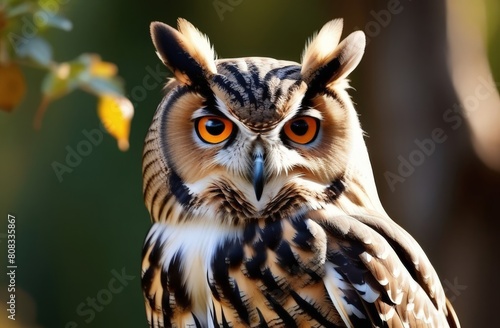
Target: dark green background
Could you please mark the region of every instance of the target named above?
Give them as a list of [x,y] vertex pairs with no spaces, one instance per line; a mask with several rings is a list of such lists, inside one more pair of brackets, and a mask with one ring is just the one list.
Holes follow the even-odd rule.
[[[149,22],[159,20],[175,26],[176,17],[184,17],[209,36],[220,58],[256,55],[299,61],[306,39],[331,18],[345,17],[345,34],[373,19],[368,15],[371,9],[384,9],[386,2],[380,1],[368,6],[362,1],[263,1],[243,0],[220,18],[212,1],[168,1],[70,0],[63,11],[74,22],[74,30],[68,33],[55,31],[47,35],[54,46],[56,60],[69,60],[84,52],[96,52],[105,60],[116,63],[125,82],[128,97],[136,104],[130,139],[130,151],[123,153],[119,151],[113,138],[106,134],[102,142],[70,173],[63,175],[63,181],[59,182],[51,166],[54,160],[64,164],[68,146],[75,149],[85,137],[81,131],[98,128],[99,122],[96,112],[96,98],[79,90],[55,102],[48,108],[41,131],[32,130],[32,119],[41,97],[39,89],[44,73],[30,68],[22,68],[28,80],[28,92],[21,106],[12,114],[0,113],[0,213],[3,223],[9,213],[17,217],[17,287],[23,290],[19,294],[17,327],[54,327],[63,327],[72,320],[80,327],[147,327],[140,285],[140,267],[142,243],[150,225],[149,217],[142,200],[141,154],[144,137],[156,107],[162,97],[161,85],[149,91],[141,102],[131,92],[142,86],[147,66],[155,70],[159,62],[149,37]],[[394,161],[399,153],[386,148],[378,136],[393,128],[391,124],[384,126],[376,117],[377,103],[372,102],[375,86],[382,89],[386,76],[372,73],[380,62],[384,62],[384,45],[397,31],[397,24],[412,16],[411,9],[415,2],[402,1],[408,9],[393,18],[395,23],[382,30],[379,37],[371,39],[363,62],[351,78],[355,90],[351,92],[359,110],[364,128],[373,138],[367,139],[371,154],[375,158],[388,155],[388,161]],[[89,324],[76,310],[77,306],[107,287],[112,277],[112,269],[119,272],[123,269],[135,278],[100,311]],[[431,259],[442,259],[433,247],[441,247],[424,237],[440,239],[447,229],[429,235],[415,228],[418,239],[429,252]],[[388,169],[379,158],[375,163],[375,175],[381,190],[383,204],[391,198],[383,174]],[[416,23],[414,29],[406,32],[408,38],[430,32]],[[421,133],[405,141],[409,153],[414,147],[412,139],[429,135],[429,130],[423,129]],[[412,207],[412,199],[403,204],[388,206],[388,213],[398,212],[398,207]],[[1,239],[0,261],[3,273],[5,255],[5,239]],[[435,182],[427,181],[419,194],[424,197]],[[457,301],[460,309],[466,309],[467,291]],[[461,255],[451,251],[447,257],[461,262]],[[5,296],[3,274],[0,295]],[[490,50],[491,58],[496,58],[496,47]],[[1,224],[0,233],[6,232],[6,223]],[[439,272],[446,265],[436,263]],[[428,161],[438,161],[441,155],[433,157]],[[489,32],[495,39],[496,29]],[[460,283],[474,283],[461,279]],[[499,68],[498,60],[492,66]]]

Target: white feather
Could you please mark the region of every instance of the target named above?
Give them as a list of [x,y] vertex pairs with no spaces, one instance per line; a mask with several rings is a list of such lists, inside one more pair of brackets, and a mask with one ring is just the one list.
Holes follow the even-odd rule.
[[347,328],[355,328],[349,318],[350,313],[348,309],[350,308],[343,298],[343,294],[340,288],[343,286],[348,287],[335,269],[333,264],[328,261],[325,265],[326,274],[323,279],[325,286],[332,301],[343,321],[346,324]]
[[210,260],[221,243],[229,239],[241,238],[241,230],[233,227],[214,224],[208,221],[198,220],[196,223],[184,223],[181,225],[176,225],[161,223],[155,223],[151,229],[146,240],[151,239],[151,243],[160,243],[162,246],[162,253],[160,263],[164,266],[169,264],[172,260],[174,255],[179,251],[183,254],[182,259],[188,259],[182,262],[184,274],[184,283],[193,302],[192,312],[201,322],[202,326],[207,327],[213,327],[212,320],[208,311],[207,304],[211,304],[210,298],[211,293],[207,283],[207,275],[210,271]]
[[360,297],[364,300],[370,303],[373,303],[380,296],[379,292],[373,289],[372,289],[370,285],[366,283],[362,284],[353,284],[353,285],[360,293]]

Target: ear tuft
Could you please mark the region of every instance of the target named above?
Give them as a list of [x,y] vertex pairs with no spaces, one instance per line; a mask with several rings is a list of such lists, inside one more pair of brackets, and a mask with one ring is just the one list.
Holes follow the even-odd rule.
[[216,73],[215,58],[215,53],[207,37],[186,20],[178,19],[178,31],[170,26],[160,22],[152,22],[150,27],[151,35],[154,44],[158,55],[165,65],[174,73],[175,77],[179,82],[190,85],[205,81],[208,76]]
[[317,34],[312,36],[308,41],[302,55],[302,68],[301,72],[302,76],[306,76],[309,70],[319,67],[324,65],[333,59],[331,57],[340,40],[343,27],[343,19],[338,19],[332,20],[325,24]]
[[354,70],[359,63],[364,52],[366,42],[364,33],[360,31],[353,32],[339,44],[343,23],[343,19],[336,19],[327,23],[305,48],[302,60],[302,67],[301,71],[302,79],[310,86],[321,88],[335,82],[343,79]]
[[216,68],[215,63],[216,55],[213,47],[210,42],[209,38],[188,21],[180,17],[177,22],[178,22],[178,29],[181,34],[188,40],[188,45],[191,47],[190,52],[197,61],[203,66],[207,68],[209,72],[216,73]]

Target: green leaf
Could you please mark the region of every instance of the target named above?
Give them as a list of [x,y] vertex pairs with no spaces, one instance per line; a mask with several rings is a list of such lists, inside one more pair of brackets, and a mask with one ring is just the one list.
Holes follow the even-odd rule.
[[81,86],[82,82],[82,74],[86,72],[87,68],[85,64],[80,61],[76,60],[74,61],[62,63],[51,69],[51,71],[47,74],[42,83],[42,91],[48,98],[53,99],[61,97]]
[[44,22],[46,27],[47,26],[48,26],[60,29],[66,31],[68,31],[72,30],[73,26],[72,22],[70,20],[63,16],[50,12],[48,12],[42,9],[42,10],[37,11],[42,13],[46,19]]
[[34,122],[35,128],[40,128],[44,113],[49,105],[53,100],[64,96],[82,86],[82,77],[88,70],[89,65],[79,58],[70,62],[64,62],[56,65],[52,65],[49,72],[43,80],[41,88],[44,96],[37,112]]
[[98,77],[91,77],[82,82],[82,88],[91,93],[98,95],[112,94],[117,95],[123,95],[124,90],[121,82],[117,79],[106,79]]
[[18,5],[11,7],[7,6],[6,15],[7,18],[11,18],[28,13],[32,11],[33,7],[32,3],[22,3]]
[[49,43],[44,39],[40,37],[25,38],[15,49],[18,56],[22,57],[26,57],[30,58],[37,63],[43,66],[49,66],[52,60],[52,49]]
[[53,99],[58,98],[63,96],[77,88],[77,84],[69,79],[64,79],[60,78],[56,72],[50,71],[45,77],[42,82],[42,93],[48,97],[46,98]]

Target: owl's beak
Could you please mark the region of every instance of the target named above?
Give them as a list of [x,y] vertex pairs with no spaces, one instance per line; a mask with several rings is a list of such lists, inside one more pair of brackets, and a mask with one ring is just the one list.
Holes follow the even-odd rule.
[[254,155],[253,167],[253,185],[257,201],[260,201],[261,196],[262,196],[264,185],[264,176],[265,178],[264,169],[264,159],[263,154],[259,152],[260,153],[258,153]]

